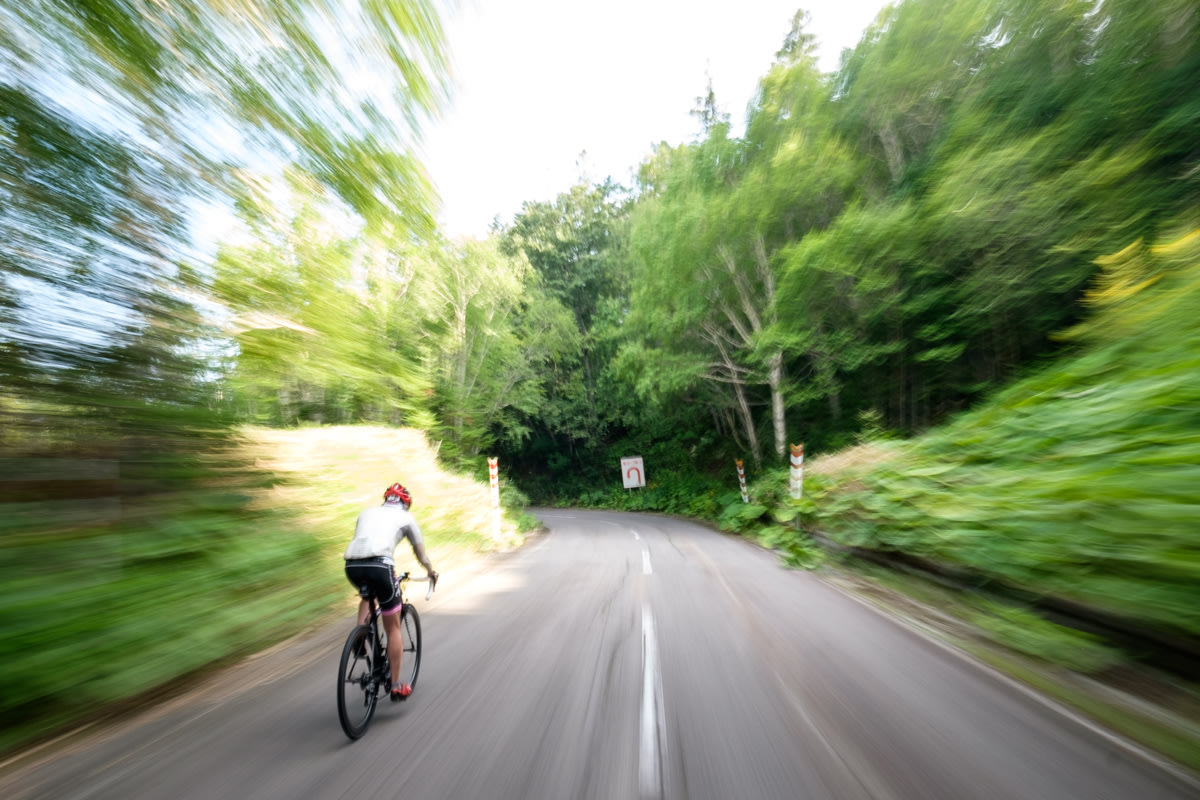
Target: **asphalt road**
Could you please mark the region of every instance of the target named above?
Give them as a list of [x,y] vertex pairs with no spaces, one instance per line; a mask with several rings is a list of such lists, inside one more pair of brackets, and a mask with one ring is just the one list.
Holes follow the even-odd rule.
[[593,798],[857,798],[1085,800],[1198,797],[1197,786],[1023,689],[832,588],[813,574],[784,570],[772,555],[744,542],[686,522],[656,516],[547,510],[541,514],[550,531],[516,553],[490,559],[464,574],[445,574],[433,601],[415,598],[423,620],[425,651],[416,692],[405,704],[383,703],[363,740],[348,741],[337,722],[334,694],[338,656],[352,620],[275,649],[146,714],[61,740],[0,769],[0,798],[199,800],[213,798],[379,798],[519,800]]

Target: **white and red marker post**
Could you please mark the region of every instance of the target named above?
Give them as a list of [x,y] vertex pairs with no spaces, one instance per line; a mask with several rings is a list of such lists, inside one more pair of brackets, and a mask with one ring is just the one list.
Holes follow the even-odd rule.
[[749,503],[749,498],[746,485],[746,481],[743,463],[742,459],[735,460],[738,475],[741,494],[744,503]]
[[803,444],[797,445],[790,445],[791,454],[790,459],[790,474],[789,491],[792,499],[801,499],[803,494],[803,463],[804,459],[803,450]]
[[498,485],[498,458],[488,458],[489,476],[491,493],[494,510],[494,539],[498,542],[501,536],[502,511],[501,510]]
[[498,480],[498,458],[488,458],[489,475],[490,481],[490,486],[493,504],[494,508],[499,508],[500,503],[499,499]]

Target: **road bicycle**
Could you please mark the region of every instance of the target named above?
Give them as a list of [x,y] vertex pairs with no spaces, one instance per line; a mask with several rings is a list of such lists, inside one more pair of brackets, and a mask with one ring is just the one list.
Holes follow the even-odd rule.
[[[343,649],[338,674],[337,700],[339,719],[347,736],[354,741],[364,735],[371,721],[380,697],[388,695],[392,689],[390,665],[387,653],[387,635],[383,625],[379,606],[369,589],[359,586],[360,595],[370,604],[367,622],[355,627],[348,636]],[[429,583],[426,600],[430,599],[436,585],[436,578],[415,579],[406,571],[398,577],[401,593],[400,628],[403,644],[401,683],[415,687],[419,671],[421,654],[421,632],[419,616],[414,606],[404,599],[403,590],[410,579]]]

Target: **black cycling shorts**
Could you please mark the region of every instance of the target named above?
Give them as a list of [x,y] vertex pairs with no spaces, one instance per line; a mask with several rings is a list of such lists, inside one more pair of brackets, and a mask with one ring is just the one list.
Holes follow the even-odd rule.
[[345,565],[345,572],[348,579],[356,588],[367,587],[379,603],[382,614],[389,615],[397,613],[401,605],[401,595],[398,581],[392,565],[376,559],[348,560]]

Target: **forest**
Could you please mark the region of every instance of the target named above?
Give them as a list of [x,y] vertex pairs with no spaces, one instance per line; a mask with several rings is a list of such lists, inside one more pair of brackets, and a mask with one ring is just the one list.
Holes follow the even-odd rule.
[[798,13],[751,105],[740,137],[711,91],[696,99],[694,141],[661,144],[637,166],[637,185],[579,182],[550,202],[532,200],[484,241],[454,241],[366,223],[312,173],[294,166],[270,192],[253,177],[236,186],[249,244],[221,247],[208,290],[233,316],[236,346],[221,371],[222,412],[272,426],[364,420],[419,426],[441,441],[447,458],[478,467],[481,454],[500,455],[513,479],[541,502],[574,498],[612,486],[620,456],[641,453],[664,476],[699,480],[742,456],[757,469],[784,464],[787,443],[804,441],[812,452],[835,450],[872,425],[904,436],[929,430],[1070,345],[1058,335],[1086,315],[1082,299],[1103,260],[1138,242],[1157,243],[1194,224],[1196,190],[1196,13],[1185,3],[1009,3],[919,1],[886,10],[832,75],[818,72],[803,12]]
[[[1200,12],[1191,0],[904,0],[884,9],[831,74],[818,69],[806,12],[798,10],[743,117],[698,80],[692,140],[659,143],[636,165],[633,185],[582,179],[550,200],[532,199],[483,238],[451,239],[436,228],[436,192],[412,151],[421,127],[450,94],[444,28],[433,0],[130,3],[33,0],[0,8],[0,463],[4,464],[0,624],[10,651],[42,630],[28,618],[48,600],[36,566],[50,553],[103,604],[193,565],[250,594],[287,582],[286,572],[246,564],[236,531],[250,524],[274,531],[270,553],[304,557],[318,545],[279,534],[295,521],[270,517],[247,500],[270,476],[231,454],[244,426],[378,425],[421,430],[447,466],[485,479],[487,456],[497,457],[514,501],[684,513],[766,536],[801,563],[812,546],[793,520],[848,544],[926,557],[1034,591],[1093,603],[1179,637],[1196,637],[1198,395],[1200,162]],[[784,499],[789,443],[815,456],[876,447],[853,481],[817,475],[803,505]],[[206,249],[194,224],[206,203],[234,209],[238,233]],[[635,494],[620,487],[619,458],[643,456],[650,484]],[[38,714],[36,693],[0,708],[10,721]],[[756,502],[740,502],[733,460],[745,459]],[[369,94],[346,76],[366,68],[388,77]],[[115,674],[93,691],[103,700],[125,691]],[[50,680],[33,665],[21,673],[22,687]]]

